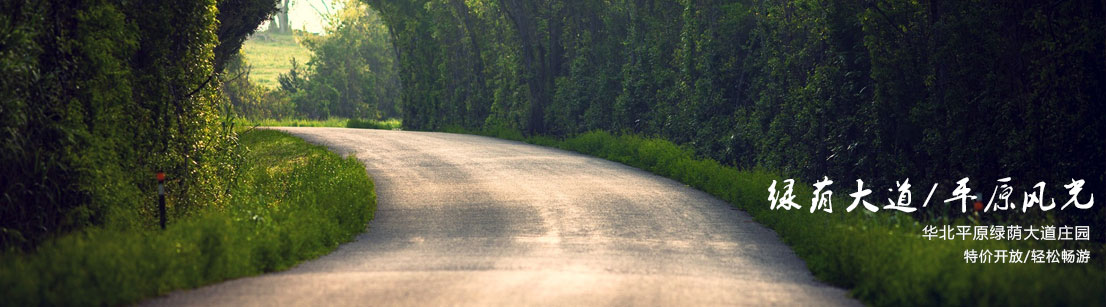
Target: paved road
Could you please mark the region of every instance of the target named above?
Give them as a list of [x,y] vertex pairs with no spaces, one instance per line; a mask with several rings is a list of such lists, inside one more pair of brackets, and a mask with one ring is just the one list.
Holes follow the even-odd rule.
[[816,281],[800,259],[770,230],[752,221],[750,216],[705,193],[628,166],[569,152],[486,137],[437,133],[331,128],[280,128],[344,155],[357,155],[375,180],[380,207],[367,232],[329,254],[282,272],[224,282],[147,301],[151,305],[219,305],[242,306],[303,305],[400,305],[423,306],[456,305],[502,306],[533,305],[650,305],[673,306],[698,305],[860,305],[842,290]]

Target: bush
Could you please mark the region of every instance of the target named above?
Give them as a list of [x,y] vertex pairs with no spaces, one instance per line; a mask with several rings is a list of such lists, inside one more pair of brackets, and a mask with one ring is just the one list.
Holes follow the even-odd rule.
[[384,129],[387,130],[400,130],[402,126],[402,122],[400,119],[396,119],[392,119],[380,120],[369,120],[351,119],[347,121],[345,127],[350,128]]
[[337,127],[394,130],[401,130],[402,124],[402,120],[398,119],[372,120],[362,119],[348,119],[337,117],[333,117],[323,120],[299,119],[279,119],[237,120],[238,124],[250,127],[255,126],[278,127]]
[[364,230],[375,209],[373,184],[361,163],[352,157],[344,159],[320,146],[315,146],[281,132],[262,130],[243,133],[241,140],[248,152],[242,176],[229,193],[231,198],[224,207],[209,207],[187,218],[171,220],[167,230],[127,229],[113,225],[87,228],[44,243],[31,253],[9,252],[0,255],[0,295],[7,304],[24,306],[45,305],[118,305],[181,288],[193,287],[230,278],[284,269],[300,261],[325,254]]
[[228,156],[236,142],[233,133],[223,120],[226,113],[218,87],[223,76],[214,71],[214,47],[219,43],[216,1],[124,1],[110,0],[74,3],[54,1],[5,1],[0,6],[0,23],[4,25],[0,69],[0,162],[0,249],[17,248],[31,250],[41,241],[89,226],[125,221],[148,225],[156,224],[156,220],[131,218],[151,216],[143,205],[151,202],[152,176],[158,170],[174,175],[168,183],[174,200],[169,212],[174,216],[188,215],[209,205],[221,205],[227,198],[228,178],[234,178],[233,156]]

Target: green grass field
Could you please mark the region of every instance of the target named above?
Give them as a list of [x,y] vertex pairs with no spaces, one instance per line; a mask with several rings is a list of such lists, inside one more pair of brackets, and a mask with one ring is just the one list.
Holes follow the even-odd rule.
[[280,87],[277,78],[279,74],[286,73],[291,69],[291,61],[294,57],[299,65],[305,65],[311,56],[312,52],[297,42],[299,38],[290,34],[284,35],[264,33],[252,35],[243,45],[242,49],[247,63],[252,66],[250,74],[250,80],[259,85],[269,88],[275,88]]
[[118,225],[106,225],[87,228],[46,242],[28,255],[12,250],[0,254],[0,306],[81,306],[122,305],[177,289],[189,288],[237,277],[282,270],[302,261],[326,254],[363,231],[374,213],[376,202],[374,186],[361,163],[353,158],[343,158],[321,146],[313,145],[285,133],[269,130],[252,130],[239,134],[246,157],[236,184],[230,192],[234,199],[224,208],[211,207],[181,220],[171,220],[166,231],[151,227],[119,229]]

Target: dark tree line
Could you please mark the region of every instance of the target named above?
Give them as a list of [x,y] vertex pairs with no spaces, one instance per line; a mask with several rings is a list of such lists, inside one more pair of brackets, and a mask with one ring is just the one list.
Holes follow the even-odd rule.
[[[664,137],[693,149],[700,154],[742,168],[762,167],[812,181],[826,174],[835,180],[838,192],[856,189],[854,179],[864,179],[869,187],[888,188],[906,177],[917,187],[940,183],[939,195],[947,195],[960,177],[970,177],[972,189],[989,195],[996,179],[1011,176],[1019,188],[1014,198],[1039,181],[1048,183],[1046,195],[1064,203],[1069,196],[1061,186],[1081,177],[1089,182],[1082,197],[1106,193],[1106,1],[999,1],[803,0],[799,1],[625,0],[602,1],[444,0],[364,0],[380,12],[390,28],[398,54],[405,126],[411,129],[439,129],[453,125],[472,129],[507,127],[540,134],[568,135],[598,128]],[[1101,221],[1103,205],[1095,208]]]
[[220,204],[234,175],[236,137],[224,117],[225,104],[218,88],[224,78],[220,71],[229,54],[236,54],[242,42],[275,8],[273,0],[182,1],[17,1],[0,2],[0,196],[0,248],[31,247],[49,236],[118,218],[113,225],[153,225],[154,171],[166,171],[172,197],[171,212],[179,216],[197,207]]

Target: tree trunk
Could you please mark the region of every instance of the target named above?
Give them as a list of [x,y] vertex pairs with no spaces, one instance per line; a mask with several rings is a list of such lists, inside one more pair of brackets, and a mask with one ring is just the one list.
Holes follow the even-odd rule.
[[[485,64],[482,57],[482,50],[480,46],[480,40],[478,34],[479,29],[476,29],[471,11],[464,2],[464,0],[451,0],[451,4],[463,27],[470,42],[473,53],[474,61],[472,61],[472,69],[477,79],[477,92],[482,96],[488,93],[486,79],[484,72]],[[477,118],[484,118],[488,115],[482,110],[474,116]]]
[[548,77],[548,71],[543,49],[538,40],[536,30],[536,11],[528,1],[521,3],[517,0],[500,0],[502,7],[508,18],[515,27],[518,34],[522,51],[523,64],[526,70],[526,81],[530,91],[531,101],[528,113],[527,131],[532,134],[544,132],[544,109],[549,100],[549,91],[547,84],[551,83]]
[[291,31],[289,17],[289,13],[291,2],[291,0],[283,0],[281,8],[279,12],[279,33],[290,33]]

